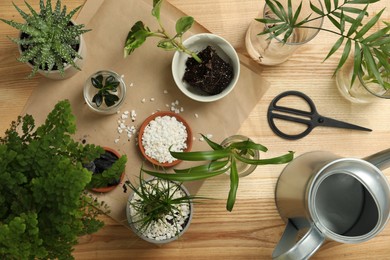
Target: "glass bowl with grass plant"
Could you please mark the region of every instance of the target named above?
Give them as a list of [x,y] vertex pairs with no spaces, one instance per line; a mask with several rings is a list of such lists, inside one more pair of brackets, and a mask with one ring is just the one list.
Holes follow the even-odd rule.
[[99,71],[90,76],[86,81],[83,91],[84,98],[88,106],[91,110],[100,114],[112,114],[117,112],[120,108],[124,102],[126,95],[126,86],[124,81],[122,77],[115,72],[107,70]]
[[192,219],[193,213],[193,201],[195,197],[190,195],[187,189],[181,183],[157,178],[151,178],[145,179],[143,174],[140,172],[138,185],[133,184],[130,180],[126,181],[123,187],[126,193],[129,187],[131,191],[127,204],[126,211],[128,222],[133,232],[141,238],[148,242],[156,244],[165,244],[173,241],[177,239],[188,229]]
[[84,24],[76,24],[71,18],[80,10],[82,6],[77,7],[68,13],[65,5],[61,6],[61,0],[57,0],[55,6],[52,6],[51,0],[39,0],[40,11],[35,11],[27,1],[25,3],[30,13],[24,11],[14,4],[14,6],[25,21],[22,23],[11,20],[7,20],[0,18],[0,20],[13,27],[19,30],[20,34],[18,38],[9,38],[18,45],[20,53],[18,60],[31,66],[32,71],[28,77],[33,77],[37,72],[48,78],[55,79],[61,79],[68,78],[76,74],[82,67],[86,51],[86,47],[82,35],[90,30],[84,29]]
[[[326,60],[333,55],[339,50],[341,54],[337,65],[334,72],[334,77],[343,68],[342,72],[338,74],[337,84],[345,96],[355,92],[352,88],[358,88],[357,93],[365,91],[365,94],[372,94],[377,97],[383,97],[388,98],[390,86],[389,80],[390,66],[389,62],[390,48],[390,39],[389,35],[390,27],[390,23],[383,21],[383,27],[375,30],[385,9],[381,10],[372,17],[368,17],[368,9],[370,5],[380,0],[324,0],[324,9],[320,9],[312,3],[310,3],[311,14],[301,21],[297,19],[302,11],[301,4],[294,10],[292,0],[287,0],[287,6],[282,4],[277,0],[266,0],[266,4],[272,11],[273,16],[255,20],[258,22],[264,24],[266,29],[258,33],[261,35],[269,35],[269,37],[275,37],[282,36],[281,42],[287,44],[294,35],[295,30],[308,28],[315,29],[336,35],[337,39],[330,49],[324,60]],[[328,19],[332,27],[330,28],[316,27],[310,24],[313,20]],[[357,79],[363,84],[354,84]],[[349,56],[351,61],[347,63]]]
[[177,181],[181,182],[202,180],[224,174],[228,174],[230,179],[230,188],[226,205],[227,211],[232,211],[235,203],[237,191],[239,183],[239,169],[248,169],[243,165],[254,165],[255,167],[259,165],[278,164],[283,164],[289,162],[293,159],[293,152],[289,152],[283,155],[274,158],[260,159],[256,159],[256,153],[261,152],[267,152],[268,149],[264,146],[254,142],[248,138],[244,140],[235,137],[227,140],[222,145],[214,142],[202,134],[202,136],[212,150],[206,151],[182,152],[171,152],[171,155],[179,160],[193,162],[205,162],[203,164],[183,169],[173,169],[173,172],[150,170],[143,167],[142,171],[152,176],[172,181]]

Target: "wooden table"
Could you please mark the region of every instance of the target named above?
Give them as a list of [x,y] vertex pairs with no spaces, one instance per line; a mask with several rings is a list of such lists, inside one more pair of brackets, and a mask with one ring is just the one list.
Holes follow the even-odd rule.
[[[252,64],[270,85],[264,95],[241,128],[239,133],[246,135],[268,147],[270,156],[289,150],[295,151],[296,155],[315,150],[327,150],[342,156],[361,158],[389,147],[390,131],[389,127],[390,115],[385,112],[390,108],[389,101],[380,100],[370,105],[357,105],[343,99],[337,91],[332,75],[338,60],[339,53],[322,64],[323,59],[336,37],[321,31],[315,39],[301,47],[290,60],[280,66],[268,67]],[[270,259],[271,254],[284,229],[284,224],[279,217],[274,201],[274,188],[278,177],[284,165],[259,167],[251,175],[240,180],[238,196],[234,211],[230,213],[225,210],[225,200],[228,189],[228,179],[221,177],[206,181],[198,193],[202,195],[222,199],[197,205],[196,206],[194,219],[188,232],[177,242],[161,247],[156,247],[139,240],[127,229],[115,223],[109,218],[104,218],[107,226],[97,234],[81,238],[74,255],[78,259],[138,259],[142,258],[159,259],[258,259]],[[266,118],[266,110],[271,100],[278,94],[286,90],[299,90],[310,96],[315,102],[320,114],[372,128],[374,132],[368,133],[340,129],[322,128],[316,129],[308,136],[297,141],[287,141],[275,136],[269,128]],[[263,1],[249,0],[194,0],[188,1],[168,0],[174,5],[186,13],[195,17],[197,21],[211,31],[228,39],[240,52],[245,54],[244,41],[244,34],[251,19],[257,16],[258,10]],[[20,114],[31,93],[37,86],[39,75],[32,79],[26,79],[30,68],[16,61],[18,54],[17,48],[6,36],[16,36],[19,32],[0,22],[0,133],[4,132],[12,121]],[[335,242],[327,242],[312,259],[390,259],[388,254],[390,245],[390,229],[388,225],[381,234],[368,242],[355,245],[340,244]],[[2,0],[0,4],[0,17],[7,19],[20,19],[10,0]],[[388,1],[380,1],[368,9],[371,15],[388,5]],[[83,3],[84,0],[63,0],[64,4],[71,8]],[[386,10],[382,18],[390,21],[390,12]],[[19,7],[24,5],[23,0],[13,0]],[[385,175],[390,178],[390,170],[384,170]],[[38,7],[38,1],[31,1],[34,7]]]

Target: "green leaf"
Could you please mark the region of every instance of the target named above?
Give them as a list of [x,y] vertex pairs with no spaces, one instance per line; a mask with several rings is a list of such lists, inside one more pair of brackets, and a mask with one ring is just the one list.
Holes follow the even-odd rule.
[[326,9],[329,14],[331,11],[331,4],[330,0],[324,0]]
[[276,16],[280,19],[284,21],[287,21],[287,18],[284,11],[284,8],[281,9],[281,10],[276,7],[272,1],[275,1],[273,2],[278,3],[278,1],[276,0],[266,0],[266,4]]
[[166,180],[176,181],[180,182],[193,181],[201,180],[213,177],[222,174],[226,172],[226,169],[222,170],[210,172],[201,172],[181,173],[162,173],[154,171],[150,171],[145,169],[142,169],[143,172],[152,176]]
[[220,170],[226,166],[229,162],[229,160],[224,160],[222,161],[213,161],[208,164],[196,166],[190,168],[182,169],[174,169],[174,172],[177,173],[185,173],[190,174],[193,172],[198,173],[203,172],[201,173],[212,172],[218,170]]
[[390,57],[389,57],[382,52],[375,48],[373,50],[375,55],[379,62],[378,64],[381,64],[377,67],[383,66],[384,69],[388,72],[390,72],[390,65],[389,60],[390,62]]
[[366,5],[378,2],[379,1],[381,0],[349,0],[348,3],[351,4],[366,4]]
[[158,19],[156,20],[160,20],[160,11],[163,0],[153,0],[153,4],[152,15]]
[[96,104],[97,107],[100,107],[103,101],[103,97],[100,93],[96,93],[98,94],[95,94],[92,100],[92,102]]
[[[344,7],[346,6],[339,8],[344,12],[356,14],[360,14],[362,11],[363,10],[359,8],[349,7]],[[367,17],[368,13],[369,12],[365,12],[364,16],[365,14]]]
[[366,13],[367,7],[368,6],[366,6],[357,17],[355,21],[352,23],[350,28],[347,34],[347,37],[351,36],[357,29],[360,26],[363,19]]
[[367,64],[367,69],[369,73],[369,74],[373,74],[376,79],[377,79],[379,84],[383,86],[384,82],[380,74],[376,65],[375,60],[369,48],[365,46],[362,47],[363,52],[363,56]]
[[132,53],[135,49],[139,47],[145,42],[147,38],[153,35],[150,31],[144,24],[142,21],[137,21],[132,27],[128,34],[125,44],[124,51],[124,57],[126,57]]
[[104,99],[105,103],[108,107],[113,106],[119,99],[119,97],[115,95],[109,94],[107,95],[105,95]]
[[363,40],[360,42],[363,44],[370,44],[370,43],[375,41],[385,36],[388,37],[386,35],[390,29],[390,26],[388,26],[386,27],[381,29],[367,37]]
[[321,11],[323,10],[320,9],[316,6],[310,1],[310,7],[313,11],[321,16],[322,16],[326,15]]
[[291,22],[292,25],[296,24],[297,20],[300,15],[302,7],[302,3],[301,1],[298,7],[295,12],[294,16]]
[[351,48],[352,40],[350,39],[348,39],[345,45],[342,55],[335,71],[334,74],[344,65],[349,55]]
[[361,69],[361,67],[362,55],[360,46],[359,42],[355,42],[354,59],[354,64],[352,77],[351,82],[351,86],[353,85],[354,81],[355,81],[357,76]]
[[246,141],[237,142],[230,144],[230,147],[233,148],[240,150],[245,150],[249,149],[263,151],[263,152],[267,152],[268,149],[264,146],[260,144],[254,143],[254,142],[250,140],[246,140]]
[[232,160],[230,171],[230,188],[227,201],[226,208],[228,211],[232,211],[233,208],[235,203],[237,191],[239,183],[239,178],[235,160]]
[[324,60],[324,61],[326,60],[337,51],[342,44],[344,40],[344,37],[343,36],[339,38],[333,46],[329,52]]
[[289,162],[293,159],[294,153],[295,152],[290,152],[281,156],[276,157],[267,159],[260,159],[258,160],[246,158],[236,154],[234,156],[236,159],[245,163],[253,165],[258,165],[277,164],[283,164]]
[[288,21],[290,21],[290,25],[293,19],[293,13],[291,0],[288,0]]
[[355,36],[354,39],[359,39],[364,36],[364,34],[372,28],[377,22],[382,14],[384,10],[383,8],[378,14],[377,14],[358,31]]
[[211,161],[220,159],[228,157],[231,153],[229,151],[221,150],[216,150],[214,151],[210,151],[190,152],[176,152],[170,151],[171,155],[175,158],[180,160],[193,161],[198,161],[209,160]]
[[102,85],[103,76],[101,75],[96,76],[94,79],[92,76],[91,81],[92,85],[96,88],[101,89],[103,88],[103,83]]
[[180,18],[179,18],[176,23],[176,27],[175,25],[177,35],[182,35],[191,28],[194,22],[194,18],[190,16],[185,16]]
[[222,150],[225,148],[223,147],[219,144],[212,141],[206,136],[202,134],[201,135],[210,147],[214,150]]

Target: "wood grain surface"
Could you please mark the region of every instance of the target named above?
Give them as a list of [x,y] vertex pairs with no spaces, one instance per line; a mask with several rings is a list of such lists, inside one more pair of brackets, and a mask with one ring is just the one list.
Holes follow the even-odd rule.
[[[387,112],[390,108],[389,100],[381,100],[369,105],[357,105],[343,99],[337,91],[332,75],[340,54],[338,53],[326,62],[322,61],[336,37],[321,31],[316,38],[298,49],[290,60],[279,66],[269,67],[251,64],[256,71],[270,83],[270,87],[240,129],[239,133],[246,135],[268,147],[267,157],[275,156],[289,150],[295,151],[296,155],[315,150],[326,150],[342,156],[361,158],[390,147],[390,116]],[[127,228],[117,223],[108,217],[102,217],[106,224],[102,230],[93,235],[82,237],[74,252],[75,259],[270,259],[272,252],[284,229],[284,224],[278,214],[274,201],[274,188],[278,177],[284,166],[260,166],[251,175],[240,180],[237,200],[233,213],[225,211],[225,200],[229,185],[228,177],[222,176],[205,182],[199,192],[200,195],[218,198],[214,201],[196,205],[193,221],[188,231],[179,241],[159,247],[154,246],[140,240]],[[269,128],[265,115],[269,104],[276,95],[284,91],[293,89],[304,92],[314,100],[320,113],[327,116],[372,128],[374,132],[368,133],[340,129],[322,128],[315,129],[309,136],[297,141],[287,141],[275,136]],[[256,17],[259,7],[265,2],[256,0],[185,0],[168,0],[174,5],[186,13],[195,17],[197,21],[211,31],[228,39],[245,56],[244,39],[245,31],[250,21]],[[30,79],[26,78],[30,71],[29,67],[16,61],[18,54],[17,47],[6,36],[16,37],[19,32],[4,23],[0,23],[0,133],[4,132],[12,121],[19,115],[31,94],[37,87],[40,75]],[[334,242],[326,242],[312,259],[390,259],[390,229],[388,225],[381,234],[369,241],[359,244],[342,244]],[[10,0],[0,0],[0,18],[21,20]],[[383,0],[370,7],[369,13],[374,14],[384,7],[390,8],[388,0]],[[70,9],[82,4],[85,0],[62,0]],[[384,12],[383,18],[390,23],[390,9]],[[24,6],[23,0],[12,0],[17,6]],[[37,8],[39,0],[32,0],[31,5]],[[385,170],[386,177],[390,178],[390,170]]]

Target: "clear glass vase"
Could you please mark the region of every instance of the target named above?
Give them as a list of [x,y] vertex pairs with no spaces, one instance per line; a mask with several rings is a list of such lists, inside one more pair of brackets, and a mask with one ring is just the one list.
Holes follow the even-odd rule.
[[[99,71],[90,76],[86,81],[84,86],[83,93],[86,103],[91,110],[97,113],[107,115],[116,113],[120,108],[124,102],[126,94],[126,86],[123,80],[123,78],[116,73],[112,71],[106,70],[102,70],[104,71]],[[102,75],[104,81],[111,76],[115,78],[119,83],[119,87],[118,85],[116,92],[112,91],[112,93],[118,96],[119,100],[115,104],[111,106],[107,106],[104,102],[98,107],[93,101],[93,97],[100,91],[92,85],[91,78],[97,77],[98,75]]]
[[[305,24],[305,27],[311,27],[309,28],[296,28],[285,43],[282,42],[283,34],[276,37],[272,34],[258,35],[260,33],[264,31],[269,26],[255,20],[251,22],[247,31],[245,41],[247,51],[251,58],[262,65],[277,65],[286,61],[294,53],[297,48],[313,39],[318,33],[320,29],[312,29],[315,28],[322,28],[323,18],[317,18]],[[297,22],[301,21],[306,18],[311,14],[313,19],[315,14],[310,7],[310,0],[303,0],[300,15],[297,20]],[[259,15],[263,18],[276,18],[276,16],[266,4]],[[294,13],[301,1],[291,1]],[[321,2],[319,1],[311,1],[318,9],[323,10]],[[286,13],[288,9],[287,7],[288,0],[279,0],[281,4],[285,7]]]
[[[239,177],[244,177],[250,174],[256,169],[257,165],[247,164],[237,160],[236,163],[237,168]],[[233,143],[245,141],[250,140],[248,137],[241,135],[234,135],[229,137],[222,141],[221,145],[225,147]],[[261,157],[258,150],[253,150],[253,155],[247,154],[243,156],[247,158],[250,159],[257,160]]]
[[[336,84],[341,95],[348,100],[354,103],[358,103],[363,104],[372,103],[379,98],[390,99],[390,89],[386,89],[382,86],[371,79],[370,78],[367,73],[363,73],[363,75],[358,75],[354,81],[355,82],[351,85],[352,80],[353,70],[354,63],[353,56],[350,56],[347,61],[344,65],[336,74]],[[383,76],[383,81],[390,83],[390,76]],[[381,71],[381,69],[378,70]]]

